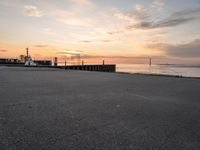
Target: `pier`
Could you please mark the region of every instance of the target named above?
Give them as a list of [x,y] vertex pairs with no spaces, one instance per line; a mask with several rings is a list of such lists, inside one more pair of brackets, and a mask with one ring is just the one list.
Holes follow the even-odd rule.
[[30,66],[26,66],[23,64],[2,64],[0,63],[1,66],[14,67],[25,67],[40,68],[56,68],[68,70],[77,70],[90,71],[105,72],[116,72],[116,65],[114,64],[94,65],[77,65],[61,66],[52,66],[44,65]]
[[45,67],[50,68],[58,68],[68,70],[76,70],[91,71],[106,72],[116,72],[116,65],[114,64],[108,64],[106,65],[78,65],[62,66],[25,66],[28,67],[38,67],[47,68]]
[[80,70],[89,71],[93,71],[108,72],[116,72],[116,65],[78,65],[76,66],[64,66],[60,67],[63,68],[67,70]]

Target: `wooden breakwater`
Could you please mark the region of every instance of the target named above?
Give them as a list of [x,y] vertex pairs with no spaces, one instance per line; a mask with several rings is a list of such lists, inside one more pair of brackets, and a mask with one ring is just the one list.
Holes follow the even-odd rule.
[[57,66],[67,70],[79,70],[88,71],[92,71],[107,72],[116,72],[116,65],[111,65],[107,64],[109,65],[81,65],[73,66],[75,65],[71,66]]
[[116,72],[116,66],[115,64],[95,65],[77,65],[61,66],[47,66],[43,65],[31,66],[26,66],[23,64],[0,64],[0,66],[16,67],[25,67],[40,68],[56,68],[61,69],[72,70],[76,70],[91,71],[107,72]]
[[50,68],[56,68],[68,70],[77,70],[88,71],[92,71],[107,72],[116,72],[116,65],[114,64],[108,64],[104,65],[77,65],[61,66],[25,66],[28,67],[35,67]]

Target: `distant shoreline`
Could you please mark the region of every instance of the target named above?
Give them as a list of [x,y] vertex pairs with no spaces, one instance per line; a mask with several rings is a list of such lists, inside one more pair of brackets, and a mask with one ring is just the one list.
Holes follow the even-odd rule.
[[190,64],[192,65],[182,64],[157,64],[155,65],[166,66],[180,67],[189,67],[200,68],[200,67],[199,63],[198,65]]

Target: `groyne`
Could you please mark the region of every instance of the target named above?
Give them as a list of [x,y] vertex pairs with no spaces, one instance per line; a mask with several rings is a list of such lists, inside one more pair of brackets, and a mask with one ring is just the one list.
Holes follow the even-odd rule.
[[77,65],[61,66],[47,66],[43,65],[31,66],[26,66],[22,64],[0,64],[1,66],[16,67],[27,67],[42,68],[56,68],[68,70],[76,70],[91,71],[107,72],[116,72],[116,66],[115,64],[97,65]]

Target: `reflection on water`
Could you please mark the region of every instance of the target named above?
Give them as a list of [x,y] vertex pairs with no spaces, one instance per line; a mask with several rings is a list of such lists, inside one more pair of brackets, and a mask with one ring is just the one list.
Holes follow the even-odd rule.
[[136,73],[154,74],[174,75],[180,76],[191,77],[200,77],[200,66],[195,66],[177,65],[154,65],[150,66],[145,64],[118,64],[117,67],[117,72],[121,72]]

